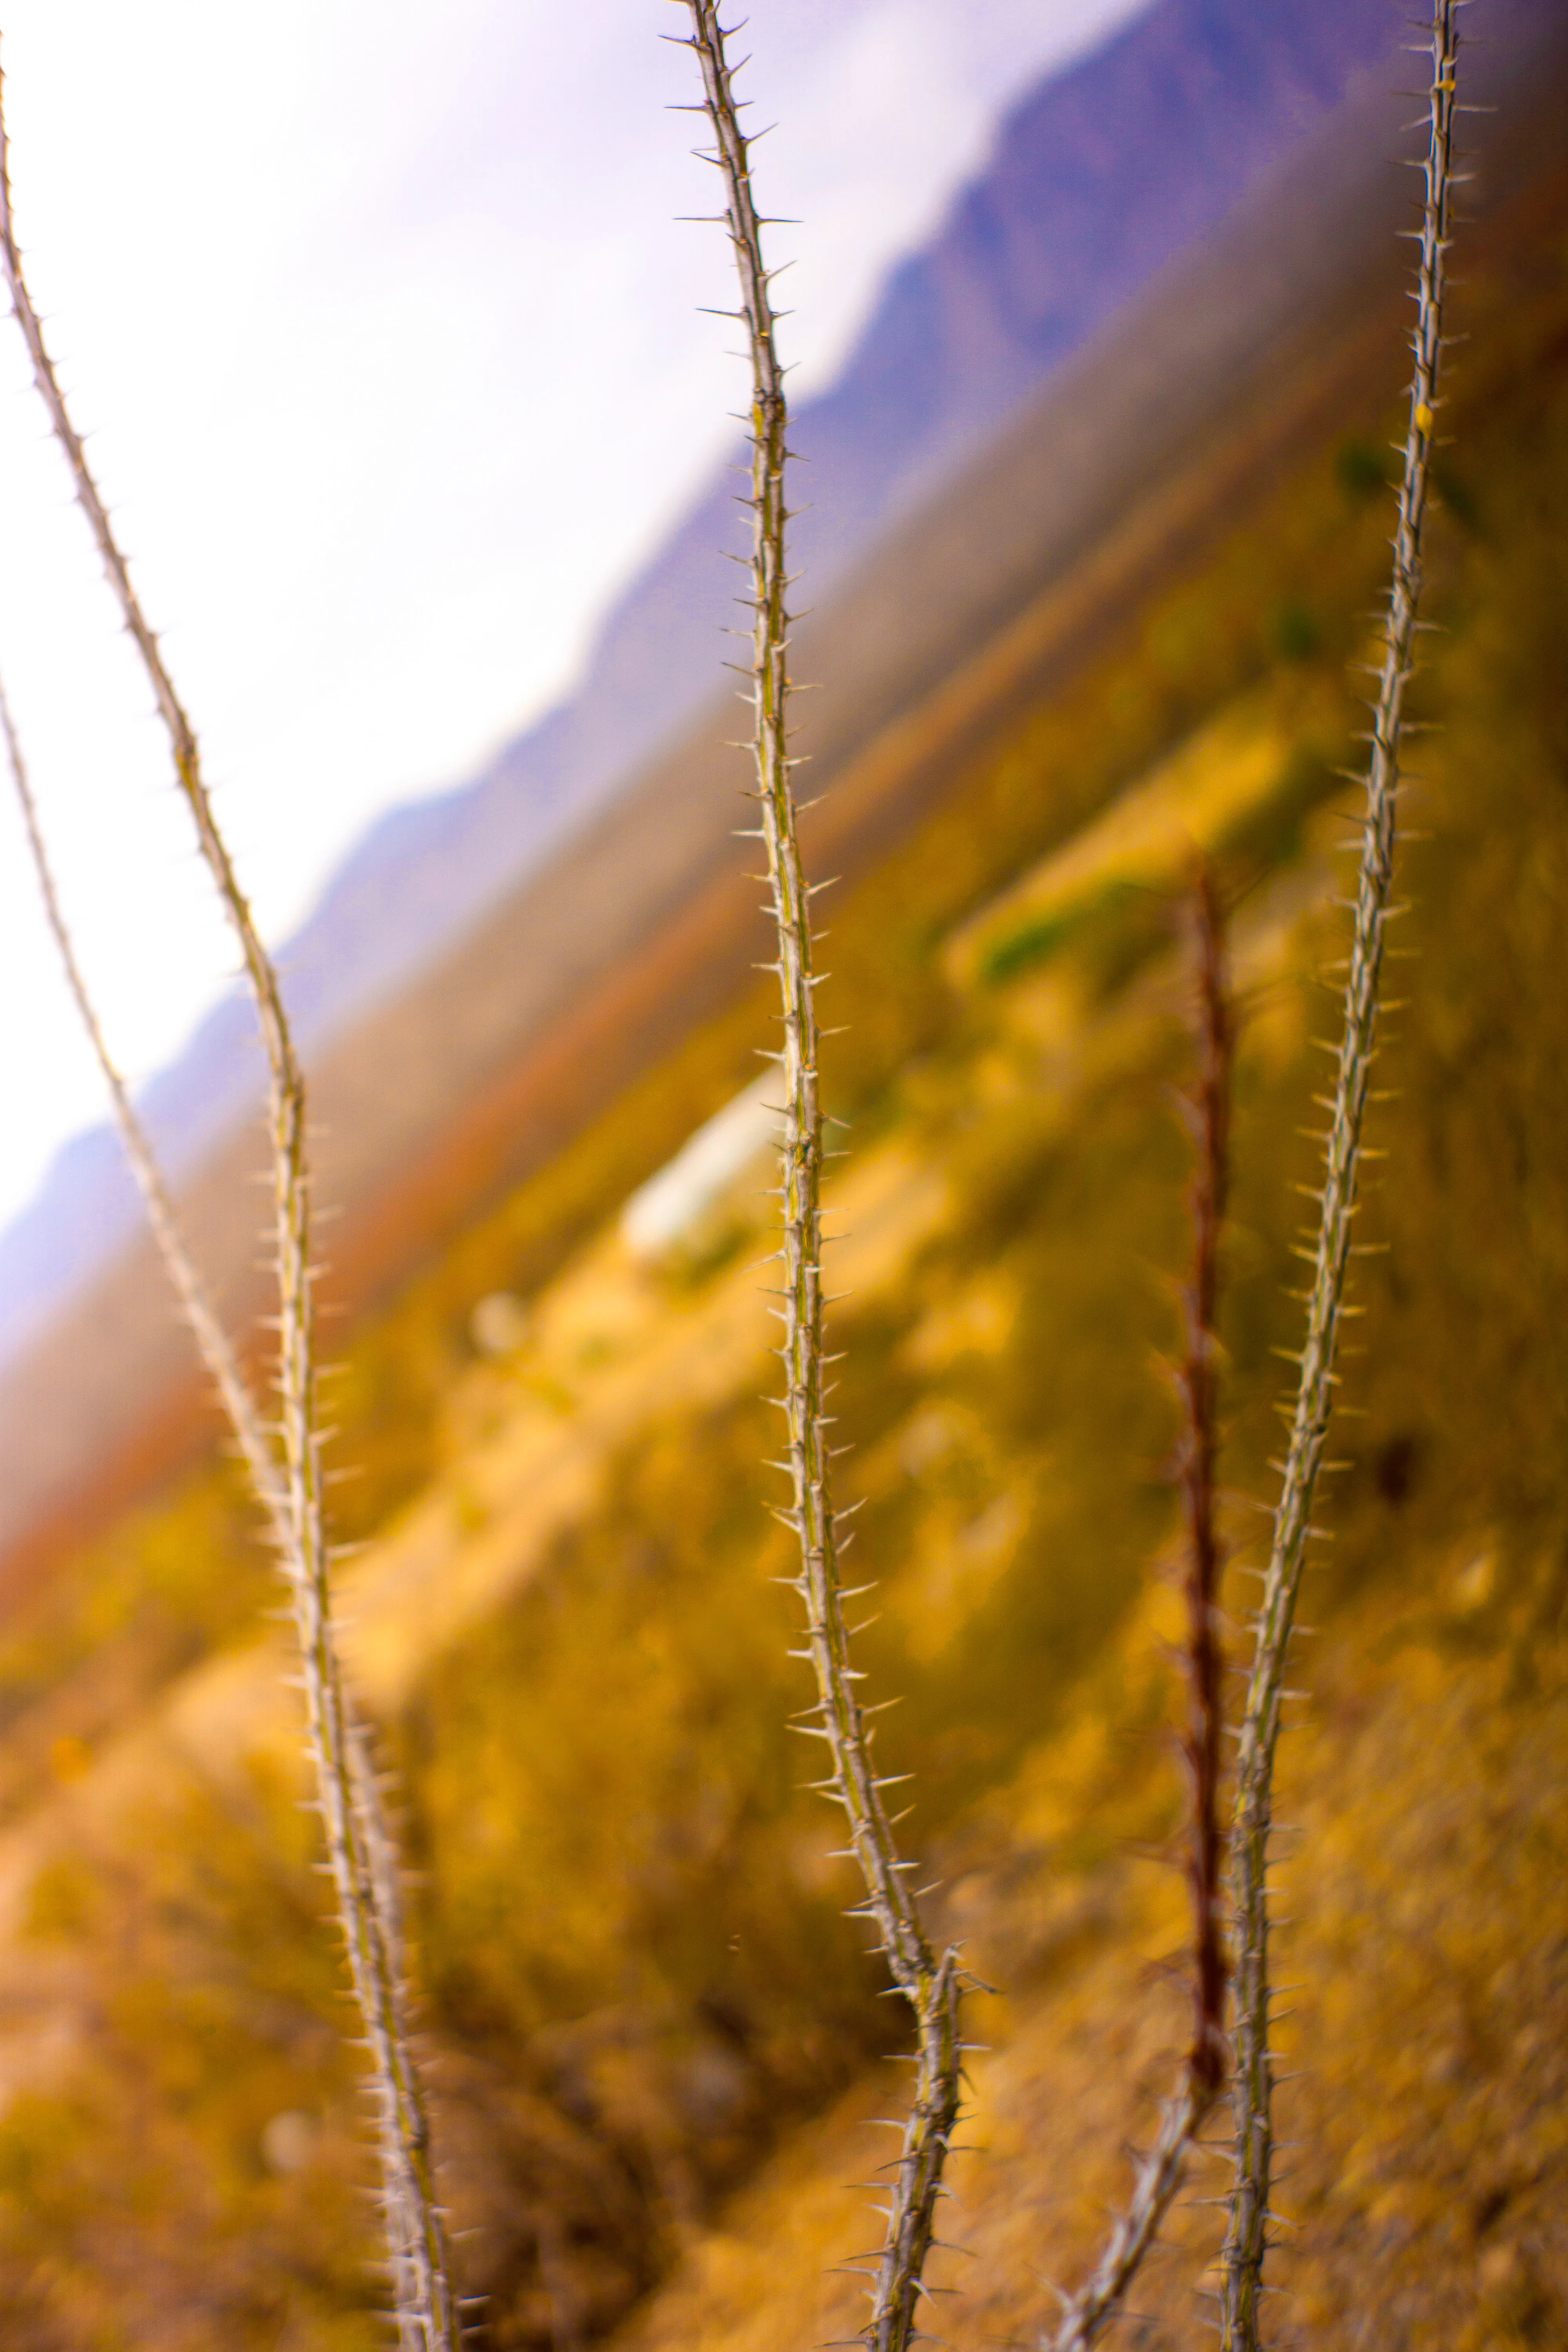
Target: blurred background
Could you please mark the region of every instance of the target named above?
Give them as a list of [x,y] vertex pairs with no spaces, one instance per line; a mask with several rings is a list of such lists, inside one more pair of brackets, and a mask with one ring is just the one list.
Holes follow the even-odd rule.
[[[284,7],[30,1],[3,35],[17,225],[60,371],[205,746],[310,1064],[349,1667],[395,1773],[444,2187],[478,2342],[531,2352],[781,2352],[859,2323],[844,2184],[879,2158],[897,2025],[785,1719],[806,1701],[763,1507],[773,1034],[752,845],[735,841],[746,761],[724,667],[746,518],[735,498],[745,379],[669,1]],[[934,1922],[995,1990],[974,2000],[973,2150],[958,2161],[943,2336],[964,2350],[1039,2337],[1124,2188],[1186,2033],[1173,1732],[1176,1344],[1189,1160],[1194,848],[1225,906],[1238,1020],[1234,1171],[1222,1258],[1228,1642],[1266,1527],[1406,367],[1423,63],[1394,0],[757,0],[746,79],[795,371],[795,655],[809,869],[836,887],[824,950],[824,1090],[849,1149],[830,1183],[846,1497],[879,1589],[861,1663],[901,1706],[883,1719]],[[1310,1591],[1281,1802],[1288,2327],[1328,2348],[1568,2345],[1568,26],[1554,0],[1479,0],[1466,14],[1467,175],[1415,710],[1412,907],[1373,1141],[1331,1524]],[[353,2057],[305,1812],[274,1576],[111,1136],[0,795],[10,1116],[0,1152],[0,2301],[7,2344],[363,2352],[382,2340]],[[229,950],[14,338],[0,337],[0,654],[88,969],[240,1348],[259,1372],[269,1341],[257,1195],[262,1071]],[[1195,2178],[1142,2288],[1144,2352],[1196,2345],[1223,2166]]]
[[[395,803],[455,782],[574,685],[605,609],[714,469],[742,391],[724,328],[700,307],[729,301],[721,240],[676,217],[714,209],[695,123],[665,111],[690,96],[679,11],[665,0],[565,11],[531,5],[281,6],[264,23],[195,5],[26,5],[7,16],[4,51],[16,202],[36,299],[146,599],[203,734],[224,816],[268,936],[285,939],[366,823]],[[128,1068],[145,1077],[174,1052],[226,982],[233,959],[166,781],[166,758],[13,336],[0,355],[0,489],[8,519],[0,642],[78,926]],[[1139,0],[981,1],[962,12],[935,0],[808,2],[752,22],[757,85],[791,124],[765,161],[770,204],[799,220],[778,241],[794,266],[789,350],[802,394],[832,378],[893,259],[917,245],[985,151],[997,113],[1037,76],[1136,12]],[[8,992],[29,1009],[11,1045],[14,1081],[29,1106],[0,1154],[0,1221],[21,1207],[65,1137],[101,1115],[99,1085],[54,972],[11,833],[2,931]]]

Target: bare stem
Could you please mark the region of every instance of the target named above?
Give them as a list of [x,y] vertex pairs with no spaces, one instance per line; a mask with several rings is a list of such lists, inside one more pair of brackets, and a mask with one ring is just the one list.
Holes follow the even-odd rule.
[[276,973],[239,886],[203,778],[197,739],[147,622],[69,414],[26,282],[14,227],[2,84],[0,88],[0,260],[41,396],[171,742],[175,770],[205,860],[237,935],[258,1017],[270,1077],[269,1128],[279,1287],[280,1458],[270,1444],[232,1348],[181,1236],[166,1186],[90,1003],[52,882],[8,709],[3,724],[50,925],[111,1096],[116,1118],[161,1250],[269,1517],[289,1585],[303,1664],[309,1742],[342,1927],[370,2057],[377,2111],[383,2208],[401,2343],[407,2352],[456,2352],[459,2336],[422,2094],[410,2054],[395,1856],[364,1734],[347,1702],[333,1632],[318,1432],[305,1087]]
[[1197,1092],[1188,1105],[1197,1150],[1192,1196],[1194,1271],[1184,1296],[1184,1349],[1179,1381],[1185,1413],[1177,1463],[1185,1525],[1184,1588],[1187,1612],[1187,1721],[1183,1742],[1193,1790],[1187,1868],[1193,1905],[1193,2036],[1175,2094],[1164,2105],[1155,2143],[1137,2168],[1131,2199],[1114,2224],[1094,2273],[1065,2309],[1048,2341],[1050,2352],[1087,2352],[1114,2318],[1181,2186],[1192,2145],[1220,2095],[1227,2063],[1223,2025],[1226,1971],[1218,1902],[1223,1656],[1215,1622],[1221,1555],[1215,1526],[1218,1252],[1227,1191],[1233,1040],[1220,918],[1211,876],[1199,868],[1193,900],[1196,993]]
[[825,1399],[820,1199],[823,1139],[809,902],[798,846],[787,733],[786,400],[749,162],[714,0],[689,0],[696,51],[721,177],[752,363],[753,656],[752,666],[756,793],[768,863],[782,999],[786,1118],[782,1151],[784,1394],[793,1503],[781,1514],[798,1538],[809,1651],[820,1696],[806,1727],[826,1740],[833,1765],[831,1790],[844,1808],[868,1894],[863,1914],[875,1921],[890,1972],[913,2011],[917,2038],[916,2091],[891,2188],[885,2245],[876,2272],[865,2342],[877,2352],[904,2352],[914,2337],[943,2168],[960,2099],[959,1963],[956,1949],[938,1957],[922,1926],[883,1801],[849,1650],[842,1592]]
[[1222,2352],[1258,2352],[1273,2151],[1273,2062],[1268,2044],[1269,1999],[1268,1872],[1283,1681],[1313,1502],[1331,1412],[1338,1331],[1350,1255],[1394,862],[1400,740],[1405,691],[1414,669],[1429,465],[1436,430],[1445,267],[1449,238],[1458,0],[1436,0],[1432,19],[1429,123],[1408,416],[1379,689],[1373,715],[1353,936],[1315,1244],[1307,1332],[1239,1740],[1232,1861],[1236,1953],[1235,2179],[1222,2263]]

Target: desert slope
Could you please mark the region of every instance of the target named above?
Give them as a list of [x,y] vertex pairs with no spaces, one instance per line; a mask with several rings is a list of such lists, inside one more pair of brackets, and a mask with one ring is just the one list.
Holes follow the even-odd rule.
[[[802,737],[827,793],[812,854],[850,876],[884,853],[1014,711],[1084,661],[1140,594],[1193,561],[1250,492],[1327,421],[1370,415],[1399,367],[1398,226],[1406,199],[1396,153],[1403,102],[1374,90],[1353,106],[1219,231],[1097,338],[951,487],[919,508],[799,630],[800,674],[822,680]],[[342,1214],[331,1245],[338,1302],[363,1305],[500,1185],[547,1160],[614,1094],[740,987],[755,951],[753,899],[731,829],[735,766],[721,707],[671,745],[443,961],[316,1059],[321,1195]],[[201,1425],[200,1392],[150,1251],[133,1245],[28,1349],[0,1388],[1,1538],[17,1562],[39,1558],[191,1444]],[[1479,123],[1487,159],[1476,202],[1482,240],[1525,238],[1562,134],[1545,96],[1562,30],[1539,25],[1540,55],[1525,41],[1480,52],[1475,88],[1502,108]],[[249,1176],[257,1145],[244,1129],[189,1181],[187,1210],[204,1255],[242,1327],[258,1304]]]
[[[818,600],[1051,373],[1329,115],[1400,36],[1397,8],[1345,0],[1305,13],[1275,0],[1164,0],[1147,16],[1026,100],[1001,128],[990,164],[930,245],[898,269],[836,387],[801,410],[796,440],[813,467],[814,497],[798,527],[799,552]],[[710,698],[720,627],[729,622],[735,517],[723,471],[610,614],[580,688],[469,783],[387,814],[352,854],[280,960],[303,1043],[319,1047],[433,959],[634,779],[637,771]],[[37,1203],[0,1239],[0,1356],[135,1226],[140,1213],[107,1129],[68,1145]],[[261,1084],[247,1009],[238,996],[213,1011],[178,1061],[149,1085],[145,1111],[173,1167],[186,1173],[243,1113]],[[1528,23],[1540,0],[1506,0],[1505,22]]]
[[[918,826],[879,860],[837,908],[827,1085],[852,1156],[836,1167],[837,1399],[861,1558],[881,1614],[859,1643],[878,1696],[902,1696],[883,1721],[889,1768],[914,1774],[909,1837],[997,1992],[976,2006],[977,2149],[957,2180],[945,2334],[956,2343],[1032,2338],[1050,2315],[1044,2277],[1070,2279],[1173,2064],[1183,2021],[1163,1976],[1181,1919],[1181,1777],[1171,1742],[1172,1402],[1158,1356],[1176,1337],[1170,1286],[1186,1262],[1187,1149],[1169,1094],[1188,1075],[1187,971],[1173,934],[1194,843],[1214,859],[1229,906],[1234,987],[1244,1014],[1225,1264],[1228,1608],[1245,1619],[1247,1581],[1270,1490],[1280,1351],[1293,1345],[1297,1187],[1311,1181],[1323,975],[1341,948],[1338,770],[1353,754],[1351,667],[1383,572],[1386,516],[1373,441],[1331,436],[1253,498],[1204,562],[1156,587],[1071,680],[1024,697]],[[862,2124],[886,2105],[893,2025],[842,1906],[851,1894],[786,1723],[804,1696],[784,1567],[788,1539],[764,1511],[768,1333],[761,1169],[640,1254],[621,1214],[626,1171],[725,1093],[765,1030],[765,991],[703,1027],[566,1159],[594,1161],[597,1205],[552,1270],[529,1258],[537,1219],[560,1214],[559,1170],[519,1186],[352,1349],[342,1399],[346,1451],[420,1466],[391,1500],[342,1489],[343,1528],[366,1546],[343,1572],[351,1653],[393,1756],[416,1876],[411,1891],[444,2177],[483,2345],[529,2352],[614,2342],[761,2352],[853,2319],[854,2283],[824,2274],[864,2241]],[[1400,880],[1413,905],[1375,1129],[1391,1181],[1370,1191],[1324,1545],[1288,1741],[1282,1860],[1303,2080],[1289,2093],[1300,2253],[1279,2259],[1281,2336],[1350,2351],[1368,2339],[1553,2345],[1568,2326],[1563,2073],[1568,1000],[1555,983],[1568,879],[1563,792],[1568,379],[1564,194],[1495,273],[1476,254],[1435,522],[1429,615],[1443,624],[1415,714],[1443,728],[1423,740],[1423,804]],[[211,1464],[121,1523],[14,1619],[0,1642],[0,2300],[23,2352],[142,2346],[358,2352],[378,2339],[337,1984],[275,1640],[259,1613],[272,1597],[231,1477]],[[1197,2341],[1186,2289],[1213,2244],[1213,2213],[1184,2211],[1138,2301],[1152,2347]],[[492,1353],[455,1344],[477,1293],[511,1286]]]

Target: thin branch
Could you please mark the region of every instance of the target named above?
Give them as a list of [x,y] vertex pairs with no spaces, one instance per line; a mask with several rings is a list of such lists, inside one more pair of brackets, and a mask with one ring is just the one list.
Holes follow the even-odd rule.
[[1188,1873],[1193,1906],[1193,2036],[1176,2092],[1163,2107],[1155,2143],[1139,2165],[1129,2206],[1116,2221],[1093,2275],[1068,2305],[1047,2342],[1051,2352],[1087,2352],[1114,2318],[1182,2184],[1192,2145],[1220,2095],[1227,2065],[1223,2018],[1227,1973],[1219,1914],[1219,1806],[1224,1662],[1216,1624],[1221,1554],[1215,1525],[1218,1251],[1227,1194],[1233,1039],[1221,923],[1212,877],[1200,866],[1193,893],[1198,1086],[1190,1110],[1197,1150],[1191,1200],[1194,1267],[1184,1297],[1184,1346],[1179,1382],[1185,1413],[1177,1462],[1185,1525],[1184,1591],[1186,1602],[1187,1722],[1183,1742],[1192,1786]]
[[1400,740],[1406,686],[1413,676],[1429,467],[1436,429],[1446,250],[1449,237],[1458,0],[1436,0],[1431,30],[1432,69],[1413,372],[1384,643],[1368,773],[1354,927],[1304,1349],[1238,1747],[1232,1869],[1236,1949],[1235,2179],[1222,2263],[1222,2352],[1258,2352],[1273,2151],[1273,2060],[1268,2045],[1269,1996],[1268,1870],[1282,1687],[1313,1503],[1331,1411],[1337,1338],[1350,1253],[1395,852]]
[[65,401],[27,287],[15,232],[2,81],[0,85],[0,260],[39,391],[126,625],[150,680],[200,846],[237,936],[258,1014],[270,1076],[269,1128],[279,1302],[279,1382],[282,1460],[273,1454],[232,1350],[181,1238],[165,1186],[88,998],[52,885],[8,714],[5,730],[51,925],[106,1079],[153,1227],[279,1542],[303,1663],[309,1741],[342,1927],[370,2056],[377,2111],[383,2202],[400,2339],[406,2352],[456,2352],[459,2336],[421,2091],[410,2054],[395,1865],[364,1732],[352,1718],[333,1633],[317,1419],[305,1086],[277,977],[231,864],[203,778],[198,742],[144,614]]
[[[247,1467],[283,1572],[292,1586],[299,1575],[285,1487],[257,1400],[183,1233],[166,1180],[123,1076],[112,1055],[65,919],[9,698],[0,679],[0,728],[44,910],[73,998],[109,1092],[116,1125],[165,1267]],[[400,1869],[385,1823],[368,1730],[346,1705],[350,1769],[356,1781],[355,1810],[363,1822],[391,1978],[401,1986],[404,1975]]]
[[1052,2352],[1079,2352],[1097,2342],[1116,2315],[1182,2185],[1191,2147],[1217,2095],[1214,2090],[1200,2095],[1194,2087],[1188,2068],[1174,2096],[1164,2105],[1155,2143],[1138,2166],[1132,2197],[1113,2227],[1101,2259],[1089,2281],[1068,2305],[1058,2328],[1041,2342]]
[[753,659],[752,668],[756,782],[777,937],[787,1107],[783,1145],[784,1361],[793,1507],[784,1514],[799,1539],[809,1647],[820,1697],[813,1714],[832,1754],[834,1781],[889,1969],[915,2015],[917,2085],[891,2190],[887,2235],[876,2273],[865,2339],[874,2352],[904,2352],[913,2339],[943,2168],[960,2100],[959,1958],[953,1948],[938,1958],[922,1925],[885,1810],[850,1660],[841,1594],[827,1425],[824,1409],[820,1201],[823,1146],[808,895],[799,856],[787,744],[787,637],[784,479],[787,410],[745,138],[740,130],[724,37],[713,0],[689,0],[706,103],[726,191],[725,219],[734,250],[752,363]]
[[0,727],[47,925],[58,949],[68,984],[109,1092],[115,1123],[161,1255],[245,1459],[257,1495],[268,1515],[275,1544],[283,1551],[290,1537],[286,1498],[277,1462],[235,1350],[186,1245],[168,1187],[122,1073],[112,1056],[66,924],[8,696],[0,679]]

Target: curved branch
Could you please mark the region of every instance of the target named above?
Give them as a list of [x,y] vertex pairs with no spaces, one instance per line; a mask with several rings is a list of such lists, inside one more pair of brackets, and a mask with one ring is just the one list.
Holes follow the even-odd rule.
[[125,622],[151,683],[201,849],[239,943],[268,1063],[274,1221],[278,1255],[281,1461],[268,1442],[234,1352],[183,1241],[165,1184],[91,1006],[58,905],[8,709],[3,724],[50,925],[102,1072],[159,1247],[229,1417],[272,1528],[289,1585],[303,1665],[310,1746],[337,1906],[370,2055],[377,2113],[384,2211],[399,2328],[405,2352],[456,2352],[459,2335],[422,2092],[410,2055],[395,1859],[363,1728],[353,1718],[333,1634],[317,1415],[305,1085],[277,976],[236,875],[203,779],[198,742],[149,625],[71,418],[26,285],[14,226],[7,140],[0,80],[0,262],[42,399]]
[[1222,2352],[1258,2352],[1273,2151],[1273,2060],[1268,2045],[1269,2001],[1268,1870],[1282,1687],[1314,1497],[1331,1413],[1338,1333],[1351,1250],[1395,852],[1400,741],[1405,691],[1413,672],[1429,467],[1436,427],[1446,255],[1449,237],[1458,0],[1436,0],[1431,32],[1432,69],[1412,379],[1383,659],[1373,719],[1354,922],[1304,1346],[1238,1747],[1232,1864],[1236,1951],[1235,2179],[1222,2262]]

